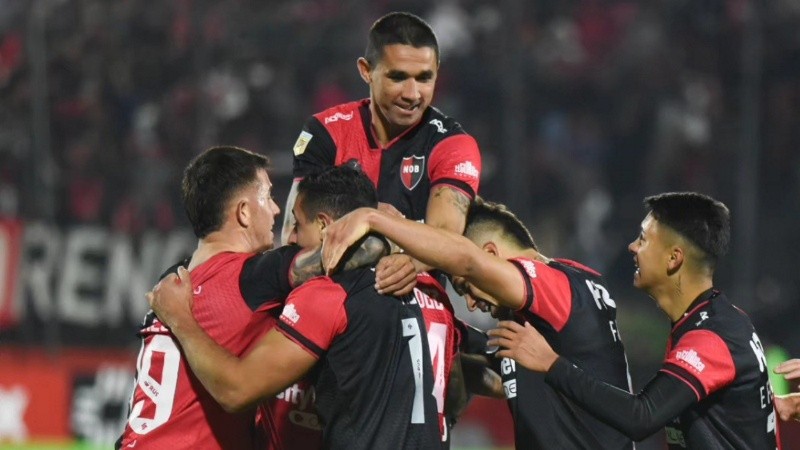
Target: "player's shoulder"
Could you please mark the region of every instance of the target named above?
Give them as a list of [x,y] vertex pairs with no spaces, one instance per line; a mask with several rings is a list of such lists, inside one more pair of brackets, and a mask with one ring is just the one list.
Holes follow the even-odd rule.
[[348,123],[359,118],[358,109],[364,105],[367,100],[359,100],[336,105],[314,114],[313,117],[326,127],[336,123]]
[[427,128],[427,130],[435,135],[443,137],[447,137],[455,135],[468,135],[459,122],[443,113],[441,110],[433,106],[429,106],[427,113],[422,120],[424,121],[423,126]]

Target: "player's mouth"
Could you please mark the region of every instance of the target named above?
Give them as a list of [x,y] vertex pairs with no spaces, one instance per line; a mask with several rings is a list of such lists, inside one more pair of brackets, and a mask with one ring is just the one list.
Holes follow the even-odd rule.
[[635,267],[634,277],[638,277],[640,274],[640,269],[638,263],[636,259],[634,259],[634,269]]
[[421,104],[417,103],[419,104],[409,105],[405,105],[395,104],[396,107],[406,113],[412,113],[416,111],[420,108]]

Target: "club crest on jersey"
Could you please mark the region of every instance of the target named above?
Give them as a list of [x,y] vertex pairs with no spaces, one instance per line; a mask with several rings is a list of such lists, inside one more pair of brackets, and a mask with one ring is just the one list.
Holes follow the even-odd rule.
[[425,157],[413,155],[413,156],[403,158],[401,163],[400,172],[400,176],[404,186],[409,190],[413,190],[422,178],[424,171]]

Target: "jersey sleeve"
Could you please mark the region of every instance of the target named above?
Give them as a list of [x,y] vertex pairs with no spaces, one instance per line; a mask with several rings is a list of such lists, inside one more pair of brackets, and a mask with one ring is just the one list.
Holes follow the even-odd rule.
[[343,288],[326,277],[319,277],[309,281],[292,292],[287,299],[278,323],[278,330],[294,341],[319,359],[330,347],[335,338],[345,331],[348,322],[344,304],[347,295]]
[[719,335],[709,330],[692,330],[683,335],[678,342],[669,352],[662,367],[661,371],[678,379],[693,389],[698,401],[732,382],[736,374],[734,362],[728,347]]
[[541,262],[522,258],[508,260],[519,269],[525,285],[525,297],[523,305],[518,311],[524,314],[532,314],[544,320],[552,326],[558,332],[564,327],[570,316],[572,305],[572,291],[567,275]]
[[304,177],[323,168],[335,166],[336,148],[335,144],[329,133],[316,117],[311,116],[307,121],[304,126],[293,147],[293,175],[295,179]]
[[564,358],[559,357],[545,376],[545,381],[596,417],[612,426],[633,440],[641,440],[658,430],[689,407],[696,401],[691,389],[680,381],[661,372],[651,379],[641,392],[633,394],[601,381],[587,373]]
[[290,282],[289,273],[297,255],[303,249],[296,245],[287,245],[255,255],[247,260],[244,265],[240,277],[240,289],[243,297],[253,311],[270,309],[280,306],[290,293],[292,288]]
[[474,198],[478,191],[482,164],[480,152],[477,143],[473,137],[467,134],[458,134],[446,138],[436,144],[431,153],[429,165],[429,175],[431,186],[446,184],[464,192],[470,199]]

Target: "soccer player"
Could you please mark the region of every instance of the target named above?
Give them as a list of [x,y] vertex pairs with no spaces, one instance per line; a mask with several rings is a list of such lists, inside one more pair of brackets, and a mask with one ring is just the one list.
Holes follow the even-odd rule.
[[591,367],[552,348],[532,326],[502,321],[498,330],[490,330],[491,342],[504,348],[497,354],[515,359],[517,364],[545,374],[547,383],[590,413],[637,440],[642,439],[666,424],[667,447],[704,450],[721,448],[763,450],[780,448],[776,418],[763,347],[747,315],[733,305],[722,292],[714,287],[713,275],[717,259],[727,251],[730,234],[729,211],[724,204],[702,194],[683,192],[657,195],[644,199],[649,211],[641,224],[640,235],[628,246],[635,263],[634,285],[652,297],[673,323],[661,371],[635,396],[599,380]]
[[[510,308],[518,322],[530,322],[546,336],[547,341],[574,360],[579,361],[601,379],[626,392],[630,390],[624,349],[617,329],[615,304],[598,273],[574,261],[549,258],[540,253],[529,232],[516,216],[503,206],[477,199],[470,208],[464,236],[386,214],[373,209],[360,209],[344,217],[329,227],[323,248],[323,263],[328,270],[337,265],[340,255],[353,243],[371,231],[385,235],[413,257],[465,280],[456,284],[467,290],[467,300],[472,308],[479,304],[488,304],[494,310],[498,307]],[[506,396],[514,419],[516,448],[568,448],[573,449],[632,448],[632,442],[616,430],[591,416],[544,382],[543,376],[520,367],[510,359],[504,359],[500,366]]]
[[[792,420],[800,421],[800,393],[793,393],[780,396],[776,396],[775,405],[777,411],[781,419],[785,421]],[[800,379],[800,359],[795,358],[784,362],[778,365],[774,370],[775,373],[784,375],[787,380],[794,381]]]
[[[415,15],[403,12],[392,12],[378,19],[370,29],[365,55],[357,60],[359,74],[369,87],[369,98],[336,106],[313,115],[305,124],[294,146],[294,182],[286,203],[286,211],[291,211],[296,197],[297,185],[302,178],[321,168],[349,163],[360,166],[377,188],[379,201],[392,205],[409,219],[422,220],[431,225],[462,234],[468,205],[478,191],[481,166],[481,158],[477,143],[458,123],[431,106],[439,67],[439,48],[435,34],[427,23]],[[282,239],[285,243],[291,230],[293,217],[287,213],[283,223]]]
[[[167,273],[175,271],[179,265],[189,267],[204,286],[196,291],[195,311],[199,323],[216,342],[235,354],[241,354],[252,341],[273,325],[290,288],[321,272],[319,252],[301,252],[300,247],[290,246],[265,252],[273,243],[272,226],[279,209],[271,198],[271,184],[267,173],[268,161],[265,157],[236,147],[214,147],[199,155],[186,168],[182,182],[183,200],[190,221],[199,240],[197,249],[190,259],[171,268]],[[129,417],[116,448],[150,447],[214,449],[223,448],[250,448],[258,441],[253,429],[254,411],[232,415],[224,411],[199,384],[187,367],[183,357],[170,332],[152,312],[147,314],[139,332],[143,344],[137,362],[136,385],[132,394]],[[289,425],[279,422],[272,427],[281,433],[269,433],[269,448],[281,448],[279,438],[287,437],[306,448],[311,448],[322,440],[311,433],[298,433]],[[383,250],[379,239],[369,239],[348,263],[357,265],[376,260]],[[274,406],[276,419],[282,417],[282,408],[293,406],[278,404]]]
[[[400,299],[379,294],[374,290],[375,272],[368,268],[343,271],[332,278],[321,277],[310,280],[290,294],[276,327],[259,340],[247,354],[240,358],[214,342],[192,316],[192,292],[202,285],[192,281],[185,269],[164,279],[148,297],[154,310],[180,342],[192,371],[216,400],[227,410],[239,410],[261,399],[273,396],[315,368],[317,410],[324,425],[323,444],[325,448],[369,449],[390,445],[394,448],[439,448],[439,429],[428,339],[419,304],[420,294]],[[293,211],[297,218],[296,237],[297,243],[320,242],[322,231],[333,219],[356,206],[377,206],[375,188],[362,172],[339,166],[305,178],[298,188],[300,195]],[[302,194],[308,185],[309,195]]]
[[[272,247],[274,218],[281,211],[271,197],[271,183],[267,173],[268,161],[265,157],[236,147],[214,147],[200,154],[185,169],[182,184],[183,204],[199,242],[188,266],[198,283],[195,313],[200,324],[213,339],[229,351],[237,354],[244,350],[256,329],[247,326],[252,317],[254,301],[259,304],[275,295],[265,291],[242,292],[232,289],[230,280],[238,280],[260,262],[252,256]],[[187,367],[182,353],[169,329],[151,313],[146,316],[139,332],[143,342],[137,361],[136,385],[131,398],[129,417],[117,448],[194,448],[209,449],[252,448],[255,440],[253,411],[231,414],[224,411],[205,390],[196,388],[197,381]],[[256,288],[261,285],[245,283],[249,287]],[[264,311],[272,306],[267,301]]]

